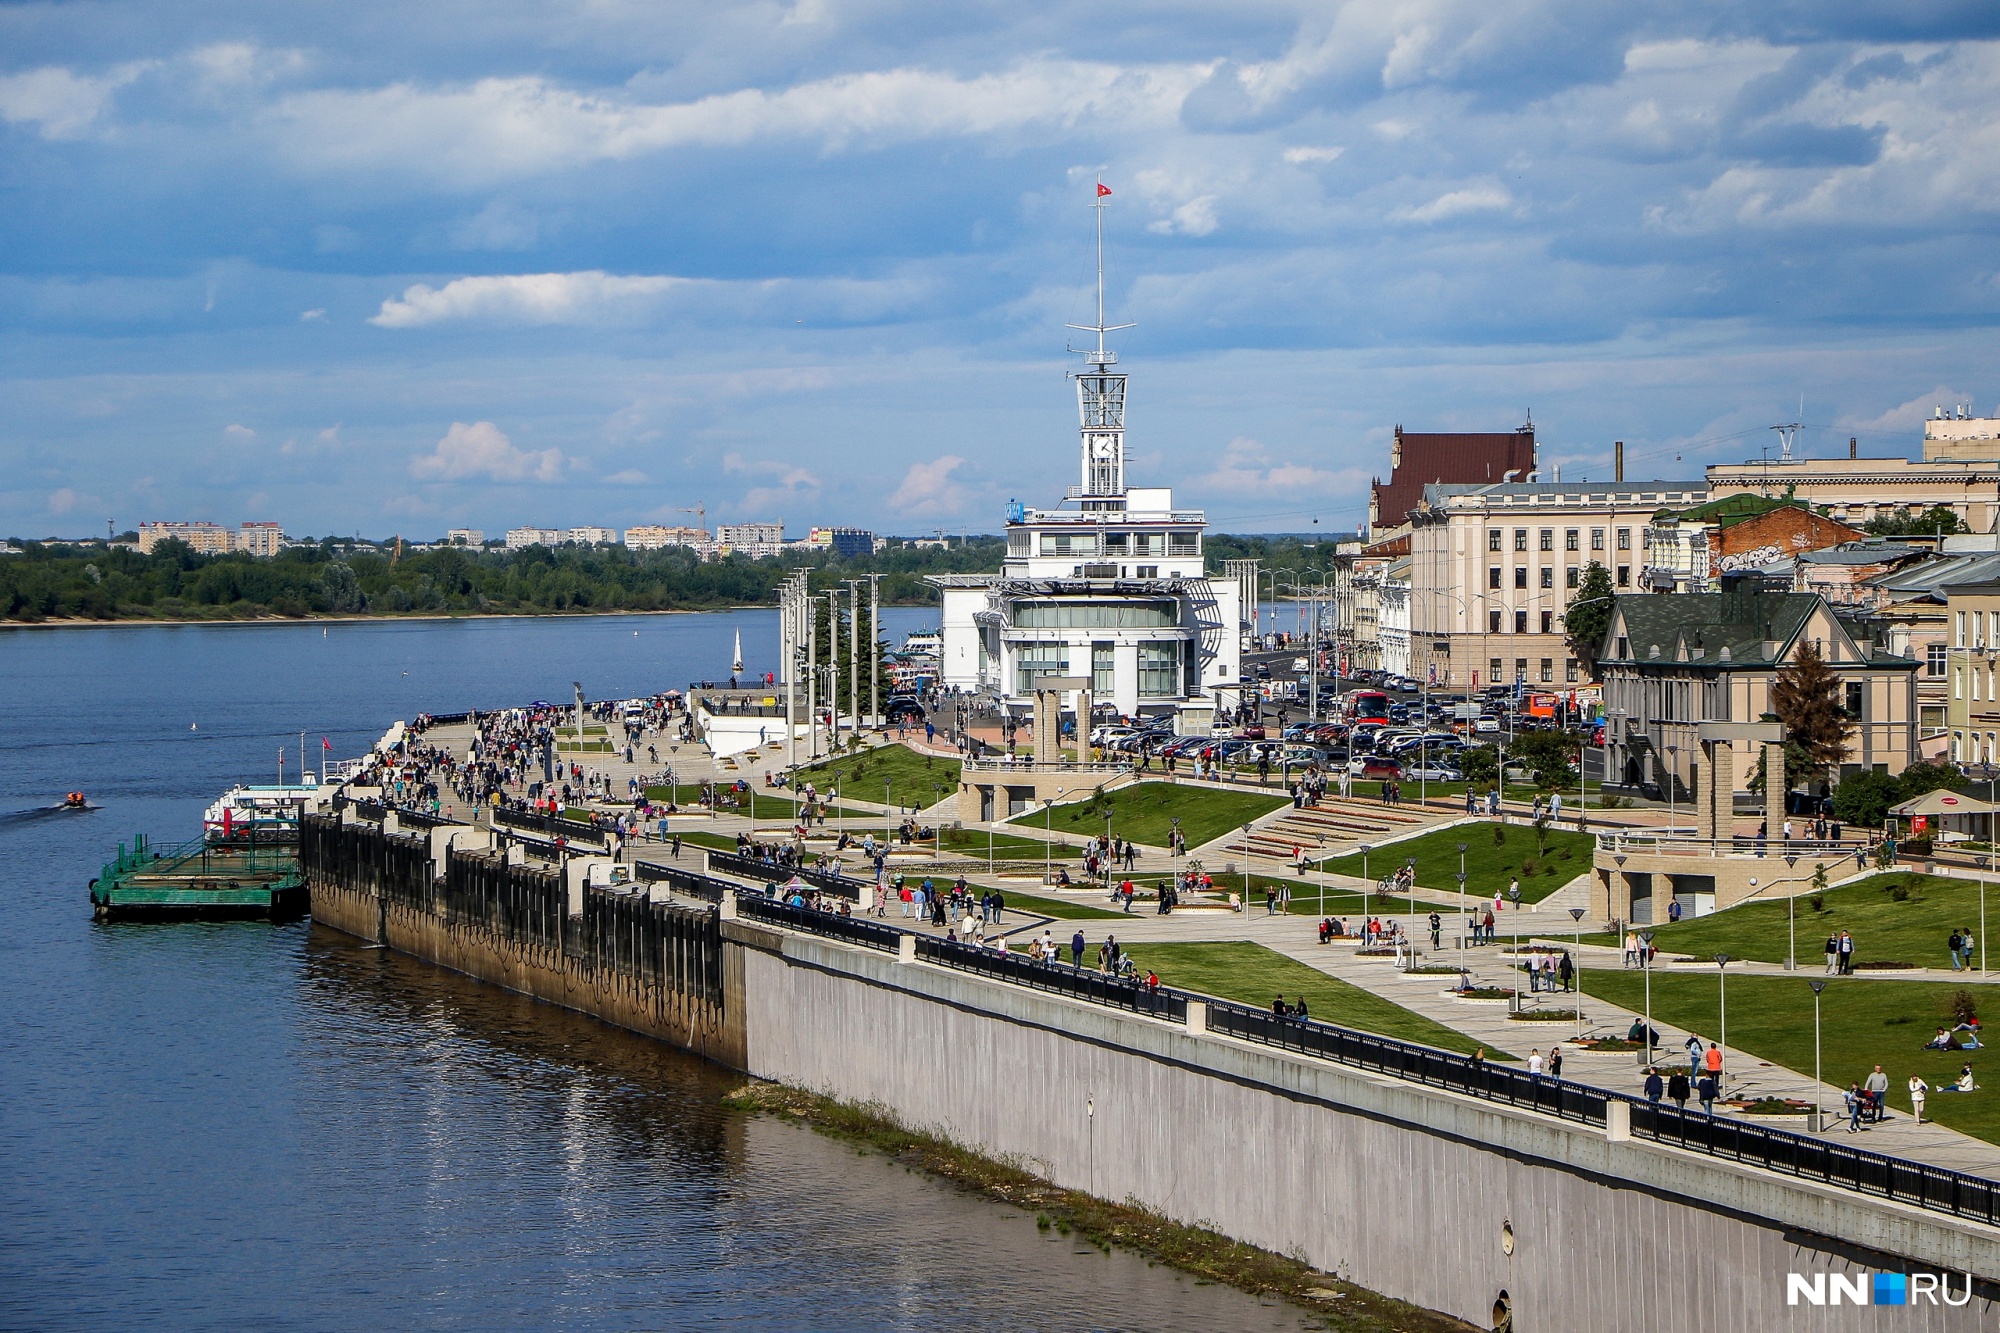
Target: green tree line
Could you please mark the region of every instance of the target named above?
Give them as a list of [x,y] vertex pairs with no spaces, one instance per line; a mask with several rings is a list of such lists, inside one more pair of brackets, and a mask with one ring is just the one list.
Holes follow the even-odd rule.
[[289,548],[274,557],[198,554],[179,542],[164,543],[148,554],[106,544],[59,546],[24,543],[0,559],[0,621],[32,622],[50,619],[233,619],[267,616],[536,613],[698,609],[775,603],[777,586],[799,568],[808,568],[815,591],[859,575],[880,574],[883,602],[908,605],[936,602],[936,590],[922,580],[927,573],[997,571],[1005,544],[1000,538],[979,538],[947,548],[892,549],[859,559],[840,559],[828,553],[752,560],[741,555],[706,563],[685,547],[642,552],[620,546],[533,548],[514,552],[457,547],[395,553],[386,547],[331,541]]

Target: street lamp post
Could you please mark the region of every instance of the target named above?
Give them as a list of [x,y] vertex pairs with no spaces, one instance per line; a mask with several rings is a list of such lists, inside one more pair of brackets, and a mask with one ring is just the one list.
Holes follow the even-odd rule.
[[1326,915],[1324,910],[1325,898],[1325,876],[1324,859],[1325,835],[1323,831],[1316,836],[1320,855],[1316,864],[1317,870],[1319,905],[1318,916],[1324,922]]
[[1727,1044],[1726,1029],[1726,965],[1731,957],[1725,953],[1714,954],[1714,960],[1718,966],[1719,988],[1719,1010],[1718,1041],[1723,1057],[1722,1078],[1726,1079]]
[[1252,826],[1246,822],[1241,828],[1245,841],[1244,884],[1243,896],[1246,914],[1251,897],[1252,847],[1250,839]]
[[1053,884],[1052,859],[1052,810],[1054,802],[1052,798],[1044,797],[1045,809],[1045,886]]
[[[1795,886],[1795,875],[1788,883],[1787,903],[1788,911],[1788,953],[1786,971],[1796,971],[1796,939],[1795,916],[1796,895]],[[1789,871],[1795,871],[1799,857],[1796,853],[1788,853],[1784,858]]]
[[1669,756],[1669,761],[1666,786],[1669,799],[1670,813],[1668,831],[1671,838],[1675,822],[1675,784],[1677,771],[1676,760],[1679,747],[1671,744],[1664,747]]
[[1827,983],[1822,977],[1808,980],[1814,999],[1815,1038],[1814,1113],[1812,1128],[1814,1132],[1824,1132],[1823,1089],[1821,1058],[1821,1014],[1820,997]]
[[1368,884],[1371,883],[1369,865],[1369,855],[1372,849],[1370,844],[1363,843],[1359,845],[1359,850],[1363,858],[1364,880],[1364,924],[1365,922],[1366,893]]
[[1568,909],[1573,921],[1573,938],[1575,991],[1573,1000],[1574,1012],[1577,1023],[1577,1040],[1581,1040],[1583,1032],[1583,1017],[1581,1007],[1583,992],[1583,973],[1580,949],[1580,920],[1587,909],[1574,907]]
[[[1644,980],[1645,1031],[1642,1039],[1645,1047],[1646,1063],[1651,1064],[1653,1059],[1654,1043],[1650,1012],[1651,943],[1654,936],[1652,930],[1640,933],[1641,951],[1641,964]],[[1690,1079],[1694,1073],[1691,1060]]]

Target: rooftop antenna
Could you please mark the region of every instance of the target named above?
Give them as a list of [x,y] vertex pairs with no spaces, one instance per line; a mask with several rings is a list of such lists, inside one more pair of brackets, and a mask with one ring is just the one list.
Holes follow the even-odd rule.
[[1086,507],[1122,508],[1122,501],[1115,505],[1089,505],[1088,498],[1124,496],[1123,441],[1126,376],[1108,369],[1117,363],[1116,355],[1105,347],[1105,333],[1136,326],[1131,323],[1109,325],[1105,323],[1104,303],[1103,220],[1112,190],[1099,180],[1091,206],[1096,214],[1097,274],[1097,321],[1092,325],[1068,324],[1069,328],[1096,333],[1095,349],[1067,349],[1084,355],[1087,369],[1077,375],[1082,434],[1082,485],[1078,494],[1086,499]]
[[1780,462],[1787,464],[1793,462],[1793,449],[1795,438],[1800,430],[1803,417],[1803,394],[1801,394],[1798,416],[1793,422],[1774,425],[1769,428],[1779,434],[1781,450]]

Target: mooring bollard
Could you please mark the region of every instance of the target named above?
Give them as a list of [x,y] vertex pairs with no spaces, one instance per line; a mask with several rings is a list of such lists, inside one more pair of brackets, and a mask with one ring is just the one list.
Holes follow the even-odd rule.
[[1186,1027],[1190,1035],[1204,1035],[1208,1030],[1208,1006],[1205,1001],[1189,1000],[1187,1006]]
[[912,964],[917,961],[916,944],[918,939],[914,933],[904,933],[899,937],[898,952],[898,963]]
[[1625,1141],[1631,1139],[1630,1114],[1630,1105],[1624,1101],[1612,1100],[1606,1104],[1606,1134],[1609,1141]]
[[718,901],[719,911],[719,919],[725,921],[737,919],[737,908],[736,895],[732,892],[724,891]]

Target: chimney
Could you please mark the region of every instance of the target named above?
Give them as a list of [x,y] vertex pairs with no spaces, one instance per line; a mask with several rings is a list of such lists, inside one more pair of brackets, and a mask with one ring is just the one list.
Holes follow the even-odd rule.
[[1624,480],[1624,443],[1617,440],[1614,444],[1614,481],[1621,484]]
[[1856,437],[1850,437],[1849,446],[1849,457],[1851,461],[1858,457],[1858,443]]

